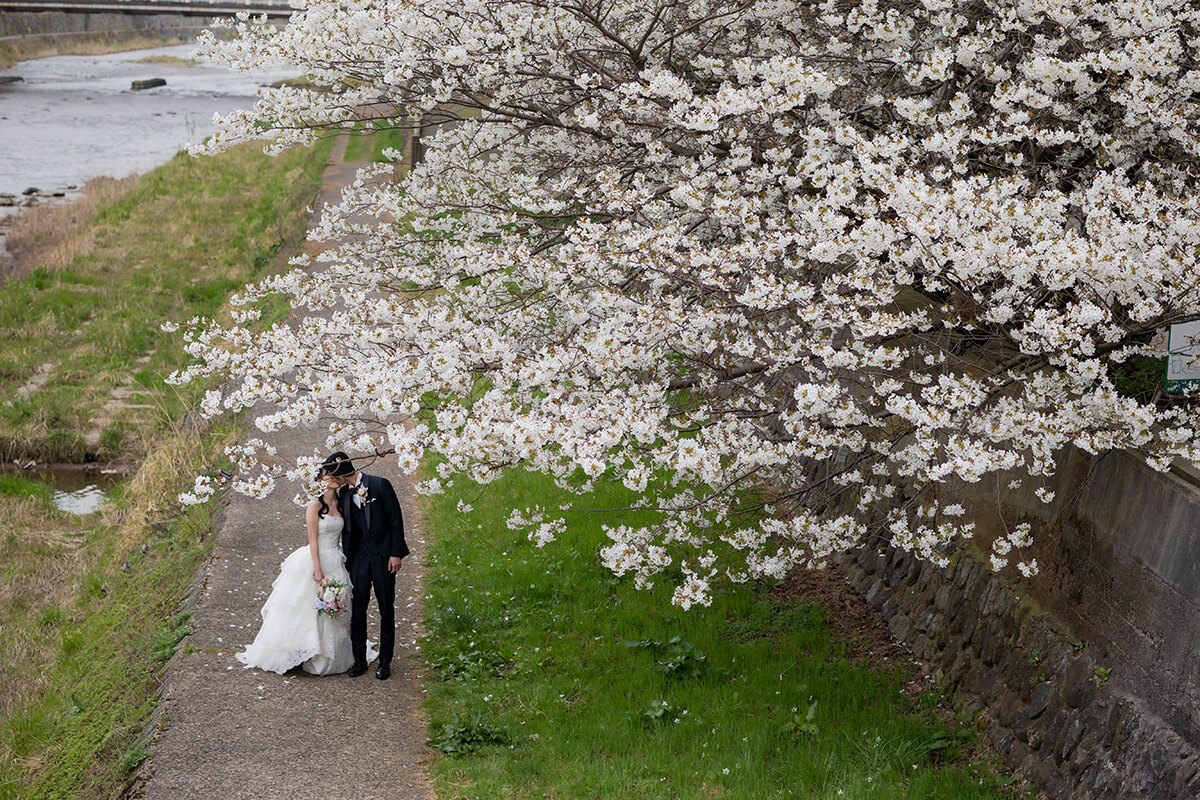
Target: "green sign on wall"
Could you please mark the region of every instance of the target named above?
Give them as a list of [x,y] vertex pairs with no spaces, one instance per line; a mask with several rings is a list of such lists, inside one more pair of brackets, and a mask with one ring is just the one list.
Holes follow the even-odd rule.
[[1200,320],[1172,325],[1169,329],[1167,344],[1168,351],[1165,390],[1172,394],[1189,393],[1200,389]]

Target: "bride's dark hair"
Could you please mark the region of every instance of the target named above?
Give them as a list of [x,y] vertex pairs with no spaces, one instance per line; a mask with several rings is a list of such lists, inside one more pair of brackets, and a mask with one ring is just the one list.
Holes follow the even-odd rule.
[[[319,519],[325,517],[328,513],[330,509],[324,499],[325,488],[323,484],[318,498],[320,505],[318,512]],[[318,482],[327,475],[332,474],[332,470],[328,465],[324,465],[318,470],[317,477]]]

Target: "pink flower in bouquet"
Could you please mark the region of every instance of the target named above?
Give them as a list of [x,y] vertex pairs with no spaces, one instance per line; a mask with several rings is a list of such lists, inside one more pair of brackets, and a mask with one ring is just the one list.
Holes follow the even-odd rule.
[[349,588],[344,582],[333,580],[327,580],[319,586],[317,592],[316,607],[317,613],[336,618],[347,611],[349,597]]

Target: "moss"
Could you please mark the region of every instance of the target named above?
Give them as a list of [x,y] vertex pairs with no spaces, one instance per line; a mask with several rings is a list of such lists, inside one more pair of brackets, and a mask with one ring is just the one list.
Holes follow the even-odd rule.
[[1109,370],[1110,377],[1118,394],[1142,403],[1150,403],[1164,383],[1166,372],[1166,357],[1135,356],[1120,364],[1110,365]]

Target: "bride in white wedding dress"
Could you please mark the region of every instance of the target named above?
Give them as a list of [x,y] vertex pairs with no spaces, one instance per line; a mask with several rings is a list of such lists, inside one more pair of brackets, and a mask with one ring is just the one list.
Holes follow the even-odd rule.
[[[350,634],[350,609],[336,618],[319,613],[316,608],[318,587],[326,578],[351,586],[340,541],[344,519],[338,514],[337,485],[333,477],[324,473],[320,477],[324,487],[322,494],[310,501],[306,509],[308,545],[293,552],[284,560],[271,592],[261,611],[262,625],[253,643],[235,657],[245,665],[282,674],[300,664],[306,672],[319,676],[346,672],[354,663]],[[368,663],[377,656],[368,642]]]

